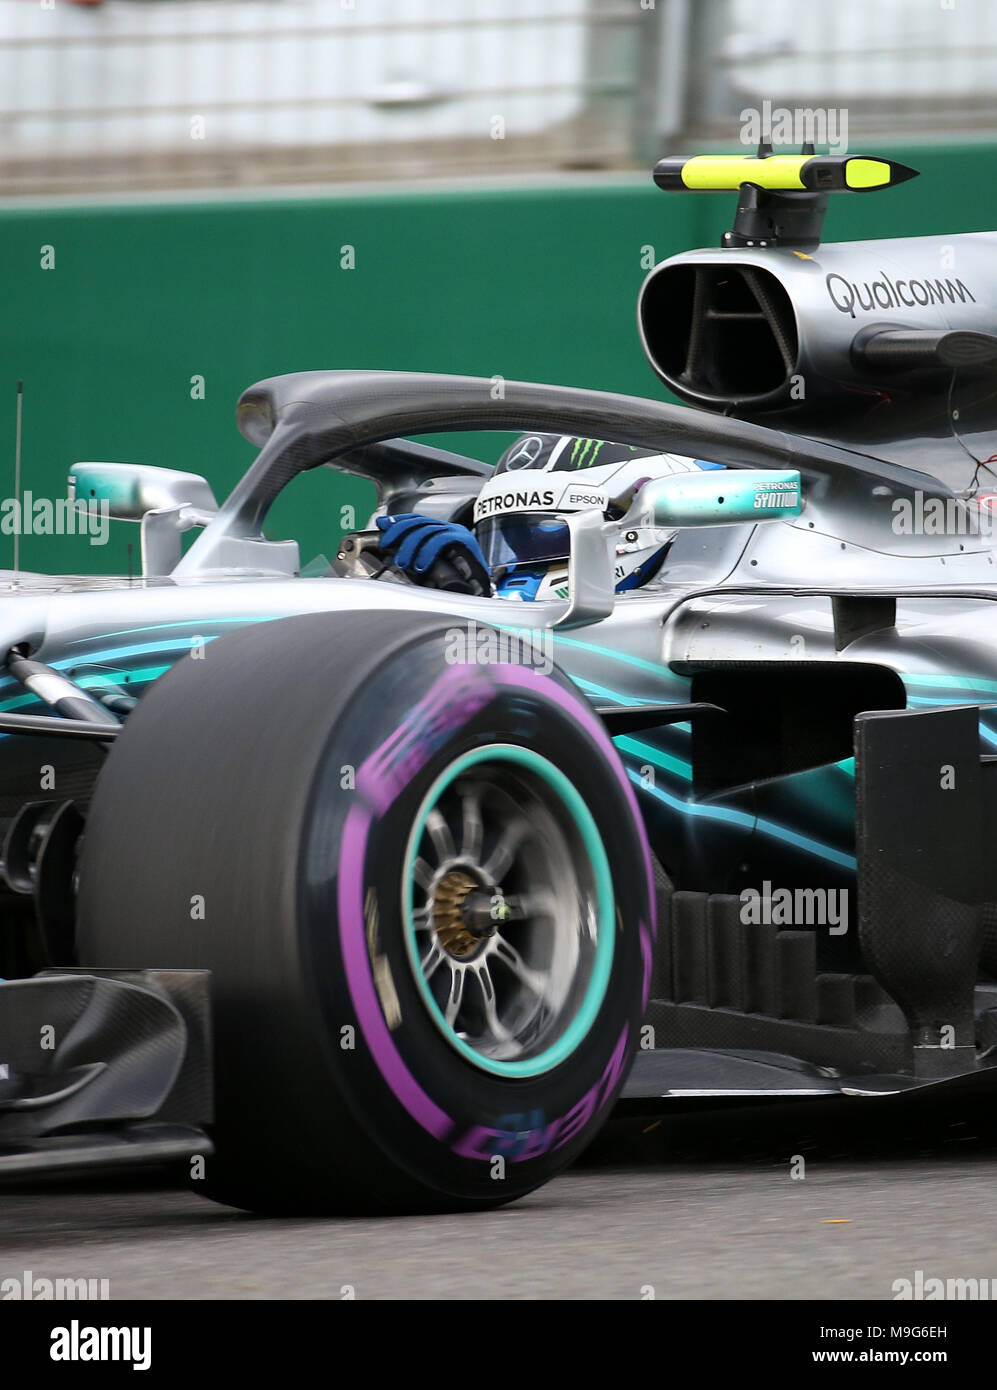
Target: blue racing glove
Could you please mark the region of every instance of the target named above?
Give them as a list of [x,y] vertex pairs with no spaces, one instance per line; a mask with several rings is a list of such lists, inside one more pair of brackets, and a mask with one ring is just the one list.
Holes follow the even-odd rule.
[[443,521],[416,513],[407,513],[376,518],[376,526],[384,533],[380,548],[391,557],[394,565],[416,583],[447,590],[480,595],[491,595],[491,586],[487,564],[473,533],[459,524]]

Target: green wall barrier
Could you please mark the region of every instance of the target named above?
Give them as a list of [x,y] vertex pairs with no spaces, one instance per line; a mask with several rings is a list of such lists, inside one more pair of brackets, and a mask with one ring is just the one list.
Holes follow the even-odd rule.
[[[220,501],[248,465],[254,452],[235,430],[233,408],[241,389],[262,377],[302,369],[348,367],[429,370],[535,380],[665,396],[640,354],[634,304],[649,253],[656,261],[688,247],[715,244],[734,213],[732,195],[664,195],[646,179],[635,180],[303,198],[9,208],[0,211],[0,254],[5,322],[0,347],[0,428],[8,444],[0,460],[0,499],[14,496],[15,385],[24,380],[22,488],[37,497],[63,498],[68,465],[81,458],[132,461],[191,469],[208,476]],[[887,192],[833,199],[825,227],[828,240],[982,230],[997,227],[997,146],[883,150],[922,170],[922,177]],[[364,521],[373,497],[369,486],[321,470],[294,483],[271,514],[270,535],[300,539],[303,561],[333,553],[343,526]],[[115,522],[104,547],[80,537],[22,536],[20,561],[26,569],[87,573],[125,572],[129,540],[138,566],[138,527]],[[0,517],[0,565],[12,563],[13,542]],[[494,441],[479,437],[470,442],[494,458]]]

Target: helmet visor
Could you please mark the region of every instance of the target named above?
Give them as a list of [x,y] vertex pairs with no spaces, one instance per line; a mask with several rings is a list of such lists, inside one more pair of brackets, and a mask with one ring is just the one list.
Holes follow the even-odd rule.
[[567,561],[569,557],[569,530],[566,522],[561,515],[544,513],[520,514],[511,516],[485,518],[476,525],[475,533],[489,568],[493,572],[500,566],[507,568],[522,565],[535,566]]

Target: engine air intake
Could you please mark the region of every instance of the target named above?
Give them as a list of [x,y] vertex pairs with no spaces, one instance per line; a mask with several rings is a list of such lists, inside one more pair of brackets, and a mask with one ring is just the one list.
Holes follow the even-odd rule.
[[637,313],[646,358],[667,386],[682,398],[715,410],[733,405],[774,406],[787,400],[791,379],[796,370],[799,346],[796,319],[788,293],[772,272],[751,265],[704,264],[666,264],[650,275],[641,292]]

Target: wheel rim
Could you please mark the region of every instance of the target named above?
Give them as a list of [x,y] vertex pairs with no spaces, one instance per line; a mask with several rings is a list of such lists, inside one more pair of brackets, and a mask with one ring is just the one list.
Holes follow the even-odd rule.
[[514,745],[492,745],[464,755],[437,777],[416,815],[404,858],[402,902],[410,966],[431,1016],[451,1046],[478,1067],[499,1075],[527,1077],[551,1069],[569,1056],[587,1034],[603,1001],[612,963],[615,910],[608,860],[594,819],[575,787],[557,767],[531,750]]

